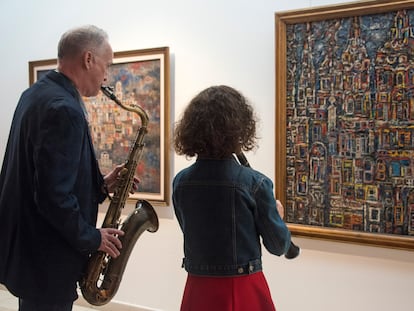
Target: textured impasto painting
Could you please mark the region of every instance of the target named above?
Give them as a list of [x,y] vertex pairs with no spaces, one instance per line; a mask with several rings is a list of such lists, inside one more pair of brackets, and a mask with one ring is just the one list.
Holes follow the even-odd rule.
[[285,217],[287,222],[330,228],[338,228],[353,231],[408,236],[414,236],[414,10],[397,10],[390,12],[292,24],[286,25],[286,125],[286,188]]

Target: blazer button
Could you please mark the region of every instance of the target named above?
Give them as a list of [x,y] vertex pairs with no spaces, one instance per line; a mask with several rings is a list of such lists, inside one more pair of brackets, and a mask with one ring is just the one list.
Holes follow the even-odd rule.
[[254,271],[254,266],[252,265],[249,266],[249,271],[252,272]]
[[238,267],[238,273],[240,274],[244,272],[244,270],[241,266],[239,269]]

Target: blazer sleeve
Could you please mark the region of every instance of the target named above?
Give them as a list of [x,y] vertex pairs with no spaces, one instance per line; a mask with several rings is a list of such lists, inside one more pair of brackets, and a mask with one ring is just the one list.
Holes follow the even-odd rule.
[[83,114],[63,100],[49,106],[42,114],[37,129],[38,133],[35,137],[33,158],[35,170],[34,180],[35,198],[36,204],[40,214],[75,248],[84,253],[94,252],[99,246],[101,239],[99,231],[95,227],[88,224],[82,216],[78,199],[73,191],[81,167],[83,142],[85,138],[85,120]]

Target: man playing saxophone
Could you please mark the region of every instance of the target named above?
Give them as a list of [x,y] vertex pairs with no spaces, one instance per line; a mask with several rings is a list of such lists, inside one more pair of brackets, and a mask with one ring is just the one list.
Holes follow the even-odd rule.
[[[100,250],[113,257],[118,257],[122,246],[118,236],[124,235],[122,231],[115,228],[96,228],[98,206],[116,186],[118,174],[123,165],[118,166],[106,176],[102,175],[98,166],[89,132],[85,109],[81,96],[95,96],[106,81],[109,67],[113,59],[113,52],[106,32],[94,26],[84,26],[66,31],[58,43],[58,70],[51,71],[22,94],[14,114],[0,177],[0,218],[4,224],[0,228],[0,283],[4,284],[10,292],[19,298],[19,311],[72,311],[73,300],[77,299],[77,285],[90,254]],[[134,180],[133,190],[137,185],[138,180]]]

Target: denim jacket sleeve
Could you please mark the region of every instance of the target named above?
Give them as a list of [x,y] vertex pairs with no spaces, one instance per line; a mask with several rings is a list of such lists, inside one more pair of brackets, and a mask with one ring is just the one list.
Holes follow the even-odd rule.
[[264,247],[271,253],[279,256],[285,254],[289,248],[291,239],[291,235],[285,223],[278,213],[276,205],[276,200],[273,193],[273,184],[271,180],[265,176],[262,175],[260,181],[254,191],[254,195],[256,203],[255,220],[256,218],[256,226],[262,238]]

